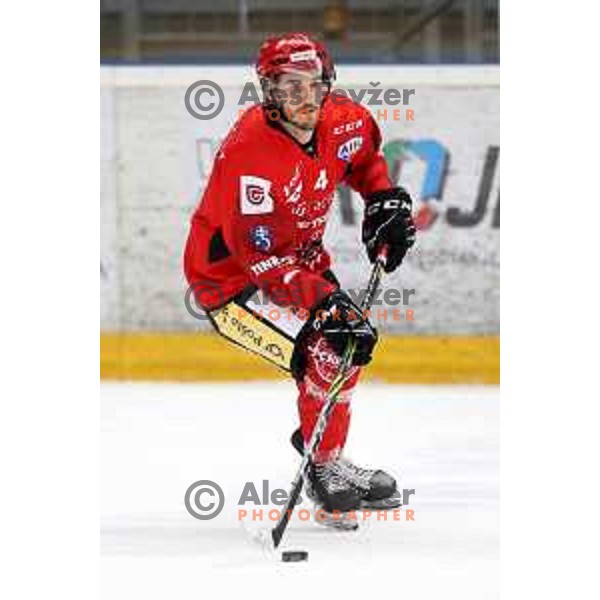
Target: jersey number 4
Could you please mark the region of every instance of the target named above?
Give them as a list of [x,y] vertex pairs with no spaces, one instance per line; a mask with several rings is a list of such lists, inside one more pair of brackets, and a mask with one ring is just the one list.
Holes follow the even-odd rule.
[[327,176],[326,169],[322,168],[320,172],[319,176],[314,187],[314,190],[324,190],[327,188],[328,182]]

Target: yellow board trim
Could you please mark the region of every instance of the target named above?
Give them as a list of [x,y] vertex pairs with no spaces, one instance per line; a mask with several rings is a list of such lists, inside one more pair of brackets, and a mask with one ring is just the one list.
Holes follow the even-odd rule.
[[[101,333],[101,359],[100,372],[102,380],[184,381],[230,381],[290,378],[287,374],[263,359],[232,344],[215,333],[137,333]],[[399,336],[383,335],[377,347],[373,361],[365,370],[364,379],[394,383],[422,384],[433,383],[469,383],[498,384],[500,379],[500,342],[498,336]]]

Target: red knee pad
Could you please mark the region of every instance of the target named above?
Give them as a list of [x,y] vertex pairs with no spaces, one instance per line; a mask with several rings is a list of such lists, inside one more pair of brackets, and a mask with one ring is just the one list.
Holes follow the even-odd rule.
[[[298,406],[302,435],[306,445],[309,441],[321,410],[327,399],[327,392],[332,381],[338,372],[341,359],[333,351],[327,343],[322,335],[317,334],[309,339],[305,349],[306,357],[306,368],[303,379],[297,383],[299,391]],[[316,462],[335,459],[345,445],[350,422],[350,406],[351,394],[357,383],[360,373],[360,367],[351,367],[350,376],[344,384],[338,397],[338,401],[331,415],[315,457]]]

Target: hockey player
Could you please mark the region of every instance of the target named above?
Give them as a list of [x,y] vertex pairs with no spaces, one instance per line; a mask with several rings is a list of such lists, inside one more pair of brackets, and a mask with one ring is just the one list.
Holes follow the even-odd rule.
[[[362,367],[370,361],[377,338],[376,331],[341,287],[331,269],[331,260],[322,242],[328,215],[337,185],[344,182],[362,195],[366,204],[361,236],[372,263],[383,245],[388,247],[387,273],[396,270],[416,237],[408,192],[392,185],[382,153],[379,128],[368,110],[347,98],[332,97],[330,90],[336,73],[326,48],[307,34],[293,33],[267,39],[260,48],[256,68],[264,96],[262,105],[245,110],[222,143],[200,203],[193,216],[184,259],[186,277],[217,331],[228,339],[264,357],[292,374],[297,383],[300,427],[291,440],[301,453],[310,436],[349,338],[357,339],[351,371],[326,429],[310,471],[309,491],[325,511],[348,511],[366,507],[387,508],[398,506],[395,480],[383,471],[359,468],[342,455],[350,423],[350,400]],[[267,304],[256,302],[257,289],[266,294]],[[296,312],[281,313],[280,307],[289,307]]]

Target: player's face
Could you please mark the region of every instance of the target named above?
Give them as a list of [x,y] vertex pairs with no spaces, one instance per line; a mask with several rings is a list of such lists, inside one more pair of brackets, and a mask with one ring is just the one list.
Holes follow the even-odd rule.
[[323,89],[323,84],[320,72],[315,70],[314,72],[292,72],[281,75],[277,83],[277,88],[282,91],[281,104],[287,120],[297,127],[304,130],[311,130],[315,128],[318,121]]

